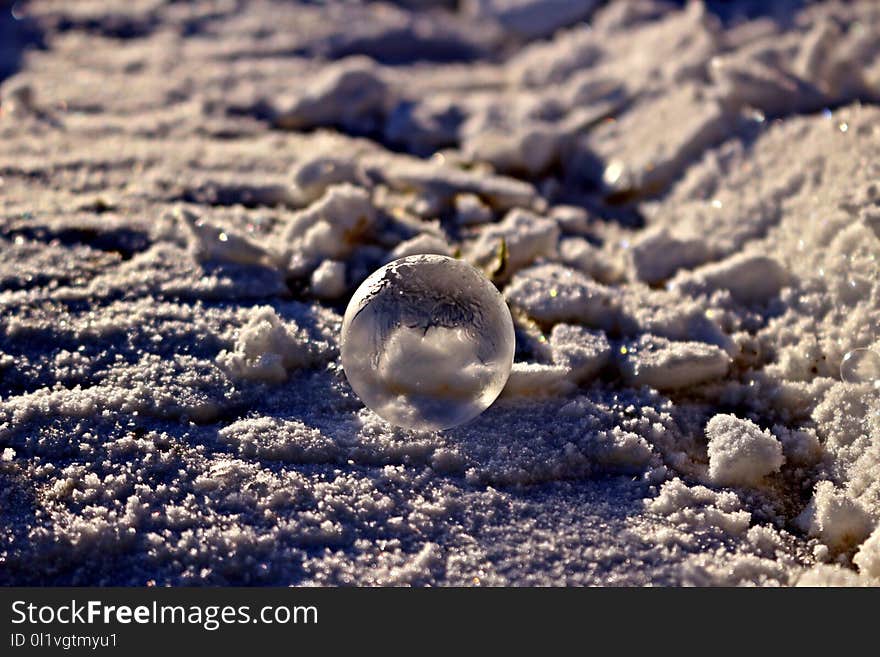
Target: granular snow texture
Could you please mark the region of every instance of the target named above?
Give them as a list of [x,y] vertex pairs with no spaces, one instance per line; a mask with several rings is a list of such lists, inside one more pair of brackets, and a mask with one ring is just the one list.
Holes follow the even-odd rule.
[[[763,585],[880,584],[880,392],[870,384],[840,381],[840,361],[850,349],[880,346],[880,6],[875,2],[561,2],[554,0],[370,3],[41,1],[0,7],[0,339],[0,584]],[[517,330],[516,364],[503,397],[472,423],[438,433],[397,430],[363,407],[346,382],[339,358],[340,317],[353,290],[379,265],[413,252],[457,255],[487,270],[511,307]]]

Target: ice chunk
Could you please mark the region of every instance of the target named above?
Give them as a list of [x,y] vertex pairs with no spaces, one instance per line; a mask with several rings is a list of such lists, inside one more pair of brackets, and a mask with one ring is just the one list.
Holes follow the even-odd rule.
[[298,420],[284,420],[272,417],[255,417],[236,421],[224,427],[218,431],[219,438],[231,446],[244,458],[256,458],[263,460],[301,463],[328,462],[338,456],[340,449],[336,443],[316,429],[308,426]]
[[795,465],[813,465],[822,458],[823,449],[814,429],[790,429],[780,425],[773,426],[773,432],[778,438],[782,444],[786,462]]
[[236,378],[273,383],[285,381],[290,370],[308,366],[314,362],[314,355],[307,335],[295,326],[290,329],[270,306],[260,306],[254,308],[248,321],[240,330],[231,351],[223,350],[217,355],[217,363]]
[[825,480],[816,484],[813,497],[808,505],[796,520],[797,524],[811,536],[819,538],[823,543],[833,550],[842,551],[860,544],[871,534],[874,524],[870,515],[861,504],[843,491],[836,488],[832,482]]
[[347,291],[346,278],[346,266],[344,262],[332,260],[324,260],[314,271],[311,276],[310,285],[310,289],[315,296],[326,299],[335,299],[340,297]]
[[178,208],[175,212],[189,234],[189,250],[198,261],[208,261],[225,262],[248,265],[269,264],[273,259],[268,250],[250,239],[229,228],[220,226],[201,218],[197,213],[184,208]]
[[401,243],[391,252],[391,259],[395,260],[409,255],[430,254],[451,256],[453,251],[445,240],[438,236],[427,233],[423,233]]
[[288,254],[300,253],[307,257],[320,257],[338,259],[346,257],[358,243],[376,224],[377,214],[367,190],[346,183],[329,187],[321,198],[305,209],[295,214],[290,220],[284,232],[284,241],[288,246]]
[[583,327],[567,324],[558,324],[551,329],[550,344],[554,363],[567,367],[573,380],[579,382],[586,381],[594,378],[609,361],[611,353],[611,347],[607,338],[603,332],[591,331]]
[[636,192],[642,194],[655,194],[683,172],[688,164],[706,148],[724,137],[730,119],[718,102],[704,96],[706,91],[694,85],[682,85],[674,91],[642,103],[638,109],[625,113],[617,121],[601,124],[590,136],[589,143],[594,151],[604,159],[607,165],[602,180],[611,192]]
[[518,207],[531,207],[538,197],[534,187],[528,183],[512,178],[461,169],[434,162],[430,162],[403,156],[377,155],[364,157],[361,162],[362,171],[372,180],[385,183],[394,190],[415,192],[436,199],[438,204],[451,205],[456,194],[473,193],[493,207],[502,210]]
[[649,284],[656,284],[667,279],[680,269],[688,269],[705,262],[710,256],[710,252],[705,242],[697,238],[681,238],[673,236],[666,227],[661,226],[645,232],[634,242],[629,252],[633,267],[638,278]]
[[591,223],[589,213],[584,209],[580,207],[567,205],[557,205],[552,208],[550,212],[550,218],[555,219],[564,233],[574,235],[589,235],[591,231]]
[[580,69],[588,68],[599,60],[603,54],[601,43],[594,31],[586,28],[578,28],[568,31],[561,31],[550,41],[540,41],[529,45],[511,58],[508,68],[510,78],[521,86],[541,86],[560,83]]
[[490,208],[482,202],[477,195],[468,193],[456,195],[454,202],[457,223],[466,226],[489,223],[493,218],[493,214]]
[[657,497],[645,501],[646,510],[667,517],[673,522],[686,525],[704,532],[710,526],[719,528],[728,534],[736,535],[745,533],[748,529],[752,514],[742,508],[742,503],[732,491],[714,491],[704,486],[689,486],[680,479],[676,478],[664,483]]
[[617,325],[619,318],[615,297],[611,289],[591,281],[580,272],[557,264],[548,264],[532,267],[517,274],[505,290],[505,296],[511,304],[523,310],[532,318],[542,323],[551,324],[562,322],[578,323],[597,328],[609,329]]
[[709,70],[713,80],[717,86],[719,97],[731,110],[746,107],[756,108],[770,115],[775,115],[803,111],[821,106],[823,97],[816,89],[780,66],[769,63],[774,56],[773,48],[759,47],[725,56],[721,56],[712,60]]
[[489,163],[496,169],[505,173],[523,172],[530,177],[535,177],[549,168],[558,157],[566,133],[562,126],[541,121],[517,122],[516,128],[503,125],[468,125],[462,141],[462,150],[470,160]]
[[536,363],[514,363],[508,380],[503,392],[504,397],[537,397],[565,395],[576,387],[573,382],[571,369],[565,365],[548,365]]
[[465,116],[460,97],[432,95],[421,99],[416,103],[402,102],[392,111],[385,126],[385,138],[395,144],[405,145],[409,152],[419,155],[428,155],[440,149],[457,145],[460,125]]
[[379,67],[367,57],[349,57],[325,69],[289,107],[281,110],[275,118],[276,125],[285,129],[300,130],[323,126],[340,125],[355,131],[367,131],[376,127],[382,121],[389,98],[389,90],[379,71]]
[[707,293],[720,289],[729,290],[731,294],[738,302],[746,304],[766,301],[779,294],[780,290],[789,282],[789,276],[785,268],[775,259],[764,255],[748,254],[738,254],[719,262],[703,266],[691,272],[681,274],[671,281],[670,286],[690,294]]
[[611,283],[619,281],[622,275],[622,267],[619,262],[612,260],[606,252],[596,247],[581,237],[569,237],[561,240],[559,244],[559,255],[562,262],[583,272],[597,281],[604,283]]
[[540,257],[553,258],[557,252],[557,244],[560,232],[556,222],[523,209],[514,209],[509,212],[500,223],[490,226],[483,230],[473,248],[473,259],[481,265],[488,263],[495,257],[503,240],[506,246],[508,257],[504,274],[509,275],[530,264]]
[[730,363],[730,359],[726,352],[716,346],[700,342],[674,342],[661,337],[650,335],[643,335],[635,343],[628,343],[620,348],[619,367],[622,375],[627,384],[634,386],[646,385],[661,390],[672,390],[681,389],[720,379],[727,374]]
[[301,203],[311,203],[320,197],[329,186],[342,183],[353,183],[357,181],[358,171],[356,166],[351,159],[330,155],[319,155],[297,163],[292,173],[292,177],[297,198]]
[[736,486],[759,486],[767,475],[779,470],[784,462],[781,443],[768,431],[763,430],[748,419],[743,419],[731,414],[717,414],[707,424],[705,430],[708,441],[709,468],[708,473],[710,479],[718,484]]

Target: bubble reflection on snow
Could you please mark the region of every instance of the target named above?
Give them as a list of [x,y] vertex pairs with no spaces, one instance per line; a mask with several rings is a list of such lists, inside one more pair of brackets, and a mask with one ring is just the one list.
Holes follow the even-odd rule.
[[874,350],[867,348],[859,348],[849,352],[843,357],[840,369],[841,379],[850,383],[871,383],[876,387],[880,387],[880,356]]

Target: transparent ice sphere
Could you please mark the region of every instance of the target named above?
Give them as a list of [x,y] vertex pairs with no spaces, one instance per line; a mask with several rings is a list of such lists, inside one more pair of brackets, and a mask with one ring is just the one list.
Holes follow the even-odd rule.
[[440,255],[414,255],[391,262],[370,275],[355,292],[347,308],[342,326],[341,354],[344,371],[353,389],[365,404],[388,422],[403,427],[421,430],[435,430],[453,427],[473,419],[493,403],[504,387],[512,366],[515,342],[512,318],[503,297],[481,272],[465,262]]
[[848,352],[844,357],[840,365],[841,380],[852,383],[872,383],[876,386],[880,385],[880,355],[871,349],[865,348],[860,348]]

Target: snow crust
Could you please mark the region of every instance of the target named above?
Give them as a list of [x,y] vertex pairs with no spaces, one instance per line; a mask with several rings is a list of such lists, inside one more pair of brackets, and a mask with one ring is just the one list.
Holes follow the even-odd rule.
[[[26,6],[47,47],[30,51],[0,84],[0,555],[2,584],[615,585],[878,585],[880,576],[880,395],[872,384],[841,381],[840,362],[852,348],[880,349],[880,108],[880,5],[870,1],[809,3],[781,16],[755,3],[565,2],[542,0],[400,3],[294,3],[257,0],[240,7],[141,0],[113,3],[33,1]],[[339,351],[340,316],[353,291],[376,269],[400,255],[436,252],[465,259],[486,271],[507,302],[516,323],[517,359],[503,396],[476,420],[446,432],[394,429],[362,406],[342,372]]]

